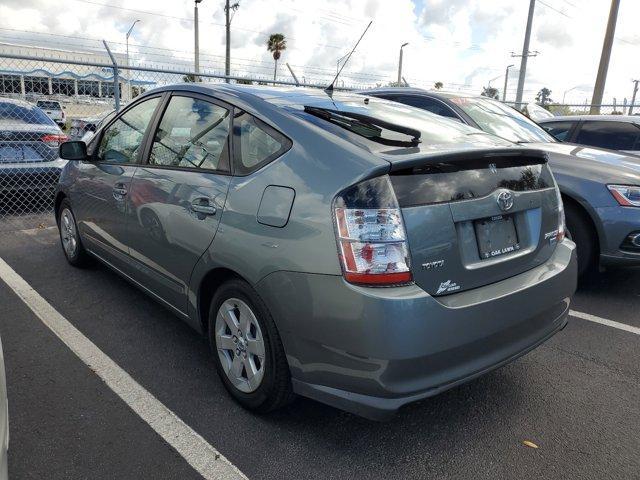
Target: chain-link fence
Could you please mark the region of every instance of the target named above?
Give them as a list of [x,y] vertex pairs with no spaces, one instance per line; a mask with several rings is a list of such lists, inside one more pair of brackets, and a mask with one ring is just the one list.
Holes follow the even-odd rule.
[[[20,56],[0,53],[0,230],[5,229],[36,227],[42,223],[51,224],[55,189],[61,170],[66,162],[58,158],[58,145],[68,139],[87,141],[111,113],[120,109],[147,90],[165,85],[186,82],[220,83],[226,81],[225,76],[200,72],[132,67],[118,64],[114,57],[112,63],[77,62],[64,59]],[[296,81],[274,81],[263,78],[228,77],[230,82],[272,85],[297,85]]]
[[[55,188],[65,161],[58,159],[58,145],[68,139],[89,139],[109,114],[123,107],[145,91],[165,85],[186,82],[220,83],[228,80],[223,75],[211,73],[128,66],[125,58],[103,55],[102,59],[112,61],[99,63],[20,55],[0,52],[0,231],[10,223],[25,228],[51,222]],[[591,105],[586,104],[566,105],[554,104],[544,107],[555,115],[572,115],[589,114]],[[274,82],[267,78],[228,77],[230,82],[272,85],[299,85],[291,69],[291,80]],[[601,114],[621,114],[640,113],[640,107],[635,106],[635,113],[629,104],[600,105]],[[303,83],[307,86],[325,87]],[[341,83],[335,87],[345,87]]]

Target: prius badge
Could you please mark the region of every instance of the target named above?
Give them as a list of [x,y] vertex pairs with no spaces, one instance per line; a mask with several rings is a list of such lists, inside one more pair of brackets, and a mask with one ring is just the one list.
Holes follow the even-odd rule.
[[509,191],[504,190],[499,193],[497,197],[497,201],[498,205],[502,211],[506,211],[510,210],[513,206],[514,202],[514,198],[513,194]]

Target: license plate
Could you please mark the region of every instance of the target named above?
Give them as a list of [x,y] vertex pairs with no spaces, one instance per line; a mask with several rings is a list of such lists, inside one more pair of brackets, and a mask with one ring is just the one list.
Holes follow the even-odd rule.
[[0,146],[0,163],[13,163],[17,162],[24,161],[25,155],[22,146]]
[[500,215],[475,221],[474,224],[479,251],[481,259],[489,259],[517,251],[520,247],[514,222],[512,216]]

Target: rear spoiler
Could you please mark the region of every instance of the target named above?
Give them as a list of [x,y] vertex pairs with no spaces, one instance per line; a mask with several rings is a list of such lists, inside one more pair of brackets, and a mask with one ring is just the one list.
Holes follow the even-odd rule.
[[391,163],[390,174],[400,174],[418,167],[437,164],[448,164],[457,166],[462,170],[487,168],[492,164],[502,167],[538,164],[546,164],[548,160],[548,154],[541,150],[522,147],[514,148],[469,149],[430,154],[423,156],[411,155],[403,159],[401,155],[380,155]]

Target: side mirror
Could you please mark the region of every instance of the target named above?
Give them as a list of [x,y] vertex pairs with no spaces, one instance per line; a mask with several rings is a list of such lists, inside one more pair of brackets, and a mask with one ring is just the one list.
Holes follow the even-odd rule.
[[82,141],[68,141],[61,144],[59,148],[59,157],[66,160],[78,161],[87,160],[87,149],[86,144]]

